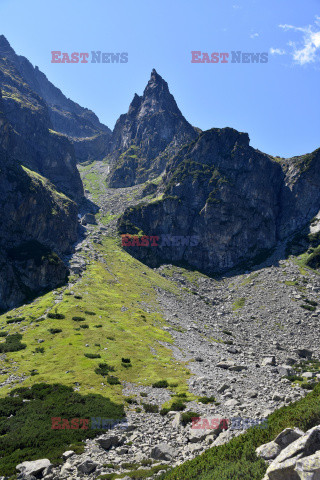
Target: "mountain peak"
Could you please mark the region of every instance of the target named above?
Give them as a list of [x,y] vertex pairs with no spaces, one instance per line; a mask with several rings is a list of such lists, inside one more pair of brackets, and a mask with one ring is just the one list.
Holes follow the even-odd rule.
[[0,35],[0,52],[1,54],[8,53],[14,53],[14,51],[11,46],[10,44],[4,35]]

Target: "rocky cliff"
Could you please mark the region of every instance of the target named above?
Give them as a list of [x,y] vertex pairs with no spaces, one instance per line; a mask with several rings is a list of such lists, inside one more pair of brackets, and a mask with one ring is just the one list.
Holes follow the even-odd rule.
[[5,104],[2,100],[0,91],[0,245],[1,249],[0,260],[0,310],[10,308],[28,300],[40,292],[56,286],[65,281],[67,273],[67,268],[60,259],[59,255],[70,250],[77,237],[77,205],[62,193],[57,191],[54,185],[42,176],[26,167],[21,165],[22,161],[26,159],[29,150],[25,150],[25,158],[13,157],[14,153],[22,155],[24,144],[7,120],[5,113]]
[[182,263],[207,272],[226,270],[249,261],[261,261],[279,241],[300,228],[320,210],[320,163],[319,150],[307,156],[281,162],[249,146],[249,136],[229,128],[211,130],[201,133],[198,139],[185,146],[167,164],[166,171],[155,198],[126,211],[118,223],[120,234],[159,235],[159,246],[127,246],[128,251],[149,264],[156,265],[163,262],[172,263]]
[[[61,133],[67,136],[71,142],[75,144],[77,154],[79,155],[79,161],[86,161],[95,158],[103,158],[106,154],[106,146],[110,136],[111,132],[109,128],[101,123],[96,115],[90,110],[81,106],[64,95],[59,88],[55,86],[49,81],[44,73],[40,71],[37,66],[33,67],[29,60],[23,56],[17,55],[3,35],[0,35],[0,57],[6,58],[15,69],[20,78],[19,82],[23,81],[30,89],[40,97],[47,110],[47,120],[54,131]],[[95,139],[101,135],[100,142]]]
[[141,183],[160,174],[164,169],[169,159],[180,147],[196,138],[198,134],[197,130],[185,120],[168,88],[167,84],[156,71],[152,70],[151,76],[142,96],[135,95],[127,114],[121,115],[116,124],[110,140],[109,151],[109,158],[114,165],[109,180],[109,187],[123,187]]

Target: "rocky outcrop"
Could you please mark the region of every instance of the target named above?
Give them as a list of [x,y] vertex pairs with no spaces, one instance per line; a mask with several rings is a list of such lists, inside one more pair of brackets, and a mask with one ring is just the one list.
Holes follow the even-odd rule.
[[45,178],[24,166],[20,165],[19,160],[13,157],[11,152],[15,151],[17,137],[5,117],[3,111],[3,104],[0,97],[0,245],[1,249],[0,260],[0,310],[7,309],[28,300],[37,294],[64,282],[67,274],[67,269],[61,260],[59,255],[70,250],[77,237],[77,205],[63,194],[57,191],[53,185]]
[[198,131],[185,120],[168,88],[167,82],[153,69],[148,83],[142,96],[135,95],[131,103],[127,114],[121,115],[116,124],[110,140],[109,153],[109,158],[114,164],[109,179],[109,187],[124,187],[142,183],[146,180],[158,176],[163,170],[170,157],[183,145],[190,142],[198,136]]
[[[14,105],[13,115],[15,122],[28,128],[33,128],[32,118],[38,117],[40,111],[35,112],[34,105],[41,107],[42,118],[41,123],[44,129],[50,128],[54,131],[63,134],[76,144],[76,150],[80,161],[87,161],[98,155],[103,158],[108,140],[111,134],[110,129],[101,123],[97,117],[91,110],[82,107],[65,96],[60,89],[53,85],[39,69],[31,64],[27,58],[16,54],[5,37],[0,34],[0,59],[3,58],[0,67],[2,78],[0,75],[5,102],[9,102],[8,111],[10,113]],[[70,164],[74,162],[74,156],[73,149],[69,147],[66,154],[72,156],[64,162],[70,170]],[[32,108],[33,117],[24,118],[23,114],[27,113],[26,107]],[[56,143],[62,142],[61,137],[54,136]],[[12,101],[15,101],[22,108],[17,112],[17,105]],[[76,179],[78,174],[74,168],[73,174]],[[67,145],[65,139],[62,147]],[[40,160],[43,163],[45,157]],[[31,140],[35,139],[33,134]],[[48,147],[46,154],[50,151]],[[44,143],[41,150],[44,150]]]
[[[270,465],[263,480],[317,480],[320,476],[320,425],[312,428],[305,433],[299,431],[298,435],[288,434],[288,430],[293,431],[287,428],[283,433],[281,439],[286,438],[287,442],[281,443],[278,436],[274,442],[280,449],[274,460]],[[270,449],[269,444],[261,446],[257,449],[256,454],[267,460],[265,453]]]
[[3,102],[3,111],[8,121],[12,126],[14,131],[14,140],[11,145],[11,154],[22,164],[46,177],[62,192],[78,202],[83,196],[83,189],[81,179],[76,167],[74,148],[66,137],[53,130],[49,115],[48,109],[43,99],[36,94],[29,86],[14,65],[6,58],[0,58],[0,80]]
[[320,208],[320,180],[319,173],[320,157],[318,151],[311,153],[308,168],[302,169],[297,164],[287,170],[269,156],[249,146],[249,139],[248,135],[229,128],[209,130],[200,134],[199,138],[183,148],[168,162],[163,180],[158,189],[158,194],[149,204],[145,203],[127,210],[118,223],[120,233],[152,235],[159,237],[159,246],[129,246],[128,251],[150,265],[155,266],[163,262],[185,264],[210,273],[229,269],[242,264],[248,266],[262,261],[280,241],[310,220]]

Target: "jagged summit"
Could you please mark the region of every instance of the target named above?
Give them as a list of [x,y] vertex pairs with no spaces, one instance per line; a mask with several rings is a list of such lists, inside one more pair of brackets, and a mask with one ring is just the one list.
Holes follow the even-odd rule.
[[7,39],[4,35],[0,35],[0,55],[3,56],[6,54],[6,56],[10,56],[14,54],[15,53]]
[[120,116],[116,124],[111,138],[109,155],[114,163],[114,167],[109,178],[109,185],[113,187],[129,186],[143,182],[150,176],[155,176],[162,172],[170,155],[177,151],[180,146],[193,140],[197,137],[198,133],[186,120],[179,109],[173,96],[170,92],[167,82],[153,69],[149,80],[145,88],[142,96],[135,94],[127,113]]

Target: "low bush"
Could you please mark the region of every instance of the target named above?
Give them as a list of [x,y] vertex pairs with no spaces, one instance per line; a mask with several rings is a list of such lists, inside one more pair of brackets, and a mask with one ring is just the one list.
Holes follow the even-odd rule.
[[52,328],[47,330],[52,334],[55,334],[63,332],[62,331],[62,329],[56,328]]
[[1,343],[0,344],[0,353],[14,352],[17,351],[22,350],[26,348],[26,344],[21,343],[22,335],[18,333],[14,333],[16,334],[8,335],[5,338],[5,342]]
[[168,380],[161,380],[159,381],[158,381],[152,384],[152,387],[155,388],[167,388],[169,385],[167,381]]
[[104,376],[108,375],[109,372],[111,372],[115,371],[115,369],[114,367],[109,365],[106,363],[100,363],[98,367],[98,368],[95,369],[95,373]]
[[142,405],[146,413],[157,413],[159,412],[159,408],[158,405],[145,403],[142,403]]
[[85,352],[84,356],[90,359],[102,358],[101,357],[101,355],[100,354],[86,353]]
[[[26,460],[30,461],[41,458],[47,458],[54,463],[61,463],[62,453],[72,445],[72,449],[81,453],[83,449],[83,441],[88,438],[92,438],[105,432],[102,430],[90,429],[52,429],[52,417],[59,417],[67,419],[99,417],[119,419],[124,417],[124,410],[122,405],[117,405],[101,395],[96,394],[82,395],[73,391],[72,387],[56,384],[52,385],[46,384],[35,384],[30,389],[23,387],[12,390],[9,396],[0,399],[0,475],[11,477],[16,473],[16,465]],[[22,402],[26,399],[30,401]]]
[[121,384],[121,383],[118,378],[119,377],[113,376],[108,376],[107,378],[107,382],[111,385],[116,385]]
[[54,319],[64,319],[65,317],[65,315],[57,313],[48,313],[47,316],[47,318]]

